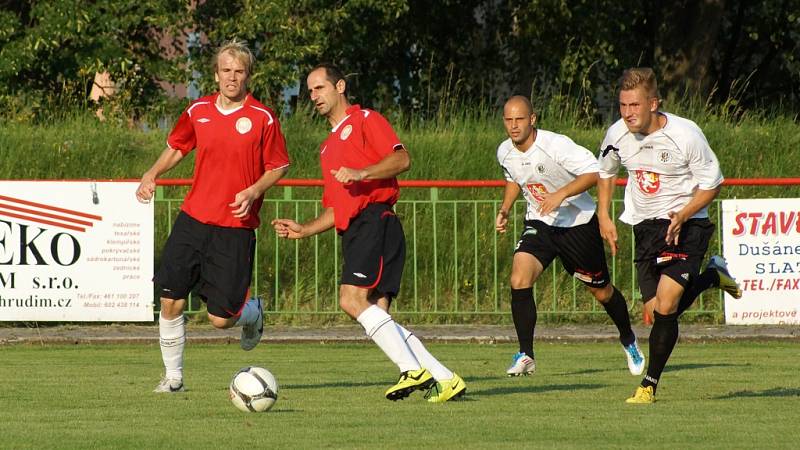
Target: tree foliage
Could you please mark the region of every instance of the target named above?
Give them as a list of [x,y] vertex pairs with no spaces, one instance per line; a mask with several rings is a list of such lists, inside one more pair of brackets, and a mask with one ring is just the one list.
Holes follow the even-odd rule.
[[159,82],[195,83],[203,94],[215,90],[210,58],[218,44],[235,37],[249,42],[258,59],[250,87],[260,99],[279,106],[284,88],[299,85],[303,93],[306,70],[321,61],[335,62],[350,74],[351,86],[362,103],[387,108],[398,107],[428,117],[442,116],[462,103],[495,105],[511,93],[562,99],[588,120],[613,106],[615,81],[626,66],[653,65],[662,83],[662,94],[692,95],[710,103],[744,108],[778,102],[785,108],[798,108],[800,92],[800,0],[677,0],[673,2],[621,0],[348,0],[206,0],[178,2],[171,0],[117,0],[109,3],[86,0],[0,1],[0,105],[9,112],[34,114],[56,100],[85,105],[94,72],[108,71],[121,88],[114,101],[129,113],[145,111],[164,99]]

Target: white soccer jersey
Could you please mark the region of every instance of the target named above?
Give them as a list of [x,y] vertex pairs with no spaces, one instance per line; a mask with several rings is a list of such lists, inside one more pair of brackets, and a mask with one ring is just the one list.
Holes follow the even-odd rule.
[[577,176],[587,173],[595,173],[599,171],[597,161],[589,150],[577,144],[566,136],[544,130],[538,130],[533,145],[524,152],[517,149],[509,138],[499,145],[497,151],[497,159],[504,172],[506,181],[518,183],[528,204],[526,216],[526,220],[539,220],[549,225],[559,227],[570,227],[584,224],[590,221],[595,211],[595,203],[587,191],[568,198],[555,210],[546,216],[539,215],[538,210],[543,199],[542,194],[554,192],[573,181]]
[[[692,121],[667,113],[660,113],[667,117],[666,125],[656,132],[646,135],[630,132],[622,118],[609,128],[602,144],[598,158],[600,165],[600,177],[607,178],[617,175],[620,165],[625,167],[629,176],[624,198],[624,211],[620,217],[620,221],[633,225],[647,219],[662,218],[667,219],[670,211],[678,212],[693,198],[695,189],[710,190],[720,185],[723,179],[718,160],[699,127]],[[696,218],[708,217],[707,208],[703,208],[691,217]]]

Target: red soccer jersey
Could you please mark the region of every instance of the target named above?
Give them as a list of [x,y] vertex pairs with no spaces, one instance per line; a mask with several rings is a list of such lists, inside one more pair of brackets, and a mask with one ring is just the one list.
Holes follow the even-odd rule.
[[347,229],[352,218],[356,216],[370,203],[382,203],[395,204],[399,196],[399,190],[396,178],[362,181],[345,185],[337,181],[329,171],[345,167],[360,169],[376,163],[393,152],[404,147],[385,117],[376,112],[368,109],[361,109],[359,105],[354,105],[346,110],[347,115],[332,131],[320,147],[320,158],[324,187],[322,202],[324,207],[333,207],[335,217],[335,226],[338,232]]
[[278,119],[273,111],[248,95],[240,108],[225,114],[215,105],[219,93],[196,100],[182,114],[168,138],[167,143],[170,148],[178,150],[184,155],[196,148],[193,185],[180,208],[199,222],[227,227],[256,229],[260,223],[258,215],[264,197],[255,200],[247,217],[239,219],[234,217],[229,204],[233,202],[236,194],[255,183],[265,172],[289,166],[289,159]]

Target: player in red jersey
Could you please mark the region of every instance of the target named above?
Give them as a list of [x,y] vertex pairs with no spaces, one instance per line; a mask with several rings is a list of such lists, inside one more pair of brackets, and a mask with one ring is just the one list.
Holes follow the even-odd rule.
[[392,319],[388,312],[392,300],[399,291],[405,255],[405,239],[401,224],[393,210],[399,194],[396,176],[410,168],[410,156],[385,118],[377,112],[350,104],[346,95],[347,84],[341,71],[333,65],[319,65],[306,78],[310,96],[318,113],[326,117],[333,128],[320,147],[320,156],[324,185],[322,203],[325,211],[318,217],[303,224],[287,219],[276,219],[272,223],[279,236],[294,239],[309,237],[335,227],[342,238],[343,264],[340,292],[340,307],[363,326],[367,334],[401,370],[399,381],[385,392],[386,399],[397,400],[406,397],[416,390],[429,389],[426,397],[429,402],[440,403],[462,395],[466,390],[464,381],[430,354],[418,338]]
[[156,185],[155,179],[177,165],[187,153],[195,150],[194,180],[163,250],[161,264],[153,280],[161,289],[161,309],[159,321],[160,345],[166,373],[154,392],[179,392],[184,390],[182,367],[186,333],[183,313],[188,295],[193,289],[206,304],[210,321],[217,328],[242,327],[241,347],[249,351],[257,345],[263,332],[263,312],[260,298],[247,299],[252,273],[255,244],[255,230],[259,225],[259,214],[265,192],[287,172],[289,161],[277,114],[250,96],[247,86],[255,58],[245,44],[234,40],[220,46],[214,58],[214,71],[220,92],[195,100],[183,113],[167,139],[167,147],[155,163],[143,176],[136,193],[139,202],[151,201]]

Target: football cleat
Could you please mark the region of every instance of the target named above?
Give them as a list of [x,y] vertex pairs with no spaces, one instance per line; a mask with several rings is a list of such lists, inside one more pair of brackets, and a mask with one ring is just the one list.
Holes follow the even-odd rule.
[[407,397],[414,391],[428,389],[436,383],[435,379],[432,376],[424,367],[420,369],[402,372],[397,383],[386,391],[385,395],[387,399],[394,401],[403,399]]
[[153,392],[158,393],[171,393],[184,392],[185,390],[184,385],[181,379],[163,377]]
[[710,260],[705,270],[712,269],[716,270],[719,276],[719,282],[718,287],[736,299],[740,299],[742,296],[742,291],[739,285],[729,272],[727,266],[725,259],[721,256],[715,255],[710,258]]
[[452,399],[458,398],[464,395],[466,391],[466,385],[461,377],[454,373],[453,378],[436,382],[425,395],[428,402],[435,403],[442,403]]
[[639,375],[643,372],[645,365],[645,358],[635,338],[632,344],[625,346],[623,344],[623,349],[626,356],[629,370],[632,375]]
[[508,368],[506,372],[509,377],[518,376],[526,376],[535,372],[536,367],[535,360],[526,354],[519,352],[514,355],[512,365]]
[[633,404],[651,404],[656,402],[654,391],[652,386],[645,387],[639,386],[632,397],[626,399],[626,403]]
[[254,297],[247,301],[250,302],[257,302],[257,308],[260,313],[255,323],[243,326],[241,331],[240,346],[243,350],[249,351],[256,347],[260,341],[263,334],[263,326],[264,320],[261,299],[258,297]]

